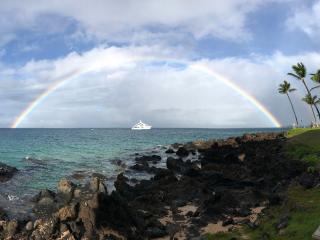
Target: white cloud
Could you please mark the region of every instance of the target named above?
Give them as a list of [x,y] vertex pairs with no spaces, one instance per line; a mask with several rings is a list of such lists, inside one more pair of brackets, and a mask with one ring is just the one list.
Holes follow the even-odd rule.
[[66,27],[64,23],[72,20],[78,23],[78,31],[72,36],[77,36],[84,37],[81,31],[85,32],[87,36],[101,39],[129,41],[135,41],[139,40],[140,34],[153,38],[153,34],[159,37],[159,32],[168,32],[172,35],[173,33],[190,34],[195,38],[201,38],[209,36],[237,41],[250,38],[250,31],[246,28],[247,14],[253,11],[260,5],[266,1],[259,0],[226,0],[222,1],[204,0],[160,0],[138,0],[140,1],[128,0],[119,1],[111,0],[96,0],[92,1],[80,0],[76,1],[72,0],[60,1],[39,1],[35,0],[23,1],[5,0],[0,2],[0,22],[1,32],[3,36],[8,36],[18,30],[23,29],[39,30],[47,32],[51,31],[56,32],[63,31]]
[[[0,105],[1,109],[6,109],[6,116],[1,121],[1,126],[9,126],[9,115],[12,121],[26,105],[53,83],[73,76],[73,80],[69,81],[43,102],[28,117],[21,125],[26,127],[101,126],[126,126],[140,118],[149,120],[157,126],[221,127],[234,126],[272,126],[268,119],[260,112],[246,99],[216,79],[200,72],[196,72],[191,68],[185,68],[183,55],[175,53],[174,49],[155,46],[149,47],[103,47],[95,48],[82,54],[72,53],[62,58],[54,60],[31,61],[21,68],[15,69],[3,69],[0,73],[2,77],[1,86],[3,99]],[[292,123],[291,111],[285,98],[277,93],[278,84],[284,79],[292,64],[302,60],[313,72],[320,60],[320,53],[308,53],[291,57],[278,52],[268,57],[261,57],[257,56],[252,60],[242,58],[204,59],[196,61],[224,75],[255,97],[281,120],[285,125]],[[298,81],[289,79],[293,85],[301,90],[293,96],[298,112],[305,123],[309,123],[310,116],[309,109],[299,101],[305,92]],[[159,59],[150,63],[134,61],[138,59]],[[175,58],[182,59],[182,66],[172,64]],[[168,65],[163,59],[169,59]]]
[[307,7],[300,4],[296,9],[294,13],[291,17],[289,17],[286,23],[289,29],[293,30],[298,29],[304,32],[312,38],[319,38],[320,36],[320,1],[316,1],[311,7]]

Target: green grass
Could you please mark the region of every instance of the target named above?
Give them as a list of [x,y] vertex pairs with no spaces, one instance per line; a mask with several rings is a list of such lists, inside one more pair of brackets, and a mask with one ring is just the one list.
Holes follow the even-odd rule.
[[311,166],[319,167],[320,163],[320,129],[307,129],[301,128],[303,129],[293,129],[289,131],[287,135],[288,137],[288,142],[286,148],[287,154],[293,158],[301,160],[307,162]]
[[290,129],[287,133],[287,137],[291,137],[302,134],[303,133],[310,131],[317,130],[314,128],[296,128],[294,129]]

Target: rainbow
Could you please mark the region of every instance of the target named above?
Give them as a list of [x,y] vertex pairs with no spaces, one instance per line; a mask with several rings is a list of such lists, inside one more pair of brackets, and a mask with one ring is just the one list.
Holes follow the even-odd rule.
[[[161,61],[169,63],[175,63],[182,64],[186,66],[191,69],[204,73],[218,80],[235,91],[250,102],[254,106],[271,122],[273,126],[278,128],[281,127],[281,123],[277,119],[262,103],[249,93],[247,92],[228,78],[222,75],[205,64],[200,62],[195,62],[176,59],[161,58],[147,57],[140,57],[135,58],[129,58],[124,61],[124,63],[137,62],[141,61],[145,62],[154,61]],[[12,123],[10,127],[13,128],[17,128],[32,111],[38,106],[52,93],[64,85],[68,82],[83,74],[93,71],[98,71],[103,69],[109,65],[104,65],[98,64],[97,66],[93,66],[89,68],[85,69],[78,69],[74,70],[69,73],[58,78],[56,81],[40,94],[31,102],[27,106],[15,119]]]

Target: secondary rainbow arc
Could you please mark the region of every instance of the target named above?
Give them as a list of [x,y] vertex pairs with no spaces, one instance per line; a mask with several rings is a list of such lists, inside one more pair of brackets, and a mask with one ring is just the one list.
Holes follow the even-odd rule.
[[[255,97],[228,78],[215,71],[203,63],[171,58],[170,59],[166,58],[142,57],[136,57],[125,60],[123,63],[137,62],[142,61],[146,62],[151,61],[163,61],[163,62],[183,64],[194,70],[202,72],[207,74],[220,81],[235,91],[246,99],[262,113],[267,117],[274,127],[281,127],[280,121],[260,102]],[[86,68],[76,69],[67,74],[60,77],[52,84],[45,90],[40,94],[31,102],[27,106],[13,121],[10,126],[12,128],[17,128],[32,112],[42,102],[52,93],[73,79],[83,74],[93,71],[102,70],[109,66],[107,65],[99,64],[99,65]]]

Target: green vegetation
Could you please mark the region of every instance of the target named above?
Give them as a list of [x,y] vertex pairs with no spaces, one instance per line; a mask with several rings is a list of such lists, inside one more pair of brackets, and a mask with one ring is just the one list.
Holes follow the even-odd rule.
[[298,126],[299,125],[296,113],[291,99],[289,93],[297,90],[293,88],[291,88],[291,84],[286,81],[283,82],[283,83],[279,85],[278,92],[281,94],[285,94],[288,98],[289,101],[293,112],[295,117],[296,122],[296,126]]
[[299,129],[293,129],[288,132],[288,143],[286,147],[287,152],[291,157],[307,162],[311,166],[315,167],[319,167],[320,163],[320,129],[297,128]]
[[314,117],[315,124],[317,120],[312,106],[317,106],[318,103],[320,103],[320,100],[316,98],[318,97],[316,96],[312,96],[312,95],[308,93],[302,100],[309,105],[310,105],[311,110]]
[[[253,230],[245,227],[241,231],[226,233],[221,233],[207,236],[207,240],[222,240],[235,238],[241,240],[239,239],[261,240],[265,234],[265,239],[280,240],[291,240],[312,239],[312,234],[320,224],[320,188],[305,189],[299,185],[292,185],[287,191],[285,202],[281,205],[272,207],[265,210],[263,214],[259,218],[259,223],[257,228]],[[320,171],[320,129],[310,128],[296,128],[288,131],[287,135],[288,139],[288,143],[286,147],[287,154],[296,159],[307,162],[310,165],[308,169],[309,172]],[[284,216],[288,216],[288,226],[280,230],[277,230],[276,226]]]
[[[314,108],[316,111],[318,116],[318,120],[320,120],[320,113],[318,105],[320,104],[320,100],[317,96],[313,94],[315,89],[316,89],[320,88],[320,69],[315,72],[317,73],[310,74],[310,80],[312,84],[312,88],[309,88],[307,83],[306,80],[307,74],[307,70],[304,64],[302,63],[296,63],[298,64],[292,66],[292,72],[288,73],[288,75],[300,81],[303,85],[306,90],[306,94],[304,98],[301,100],[303,101],[309,105],[313,115],[314,119],[312,123],[313,126],[318,126],[317,121],[316,114],[315,116]],[[285,80],[283,83],[279,84],[278,93],[287,95],[289,101],[293,112],[295,117],[297,127],[299,125],[296,113],[291,99],[289,95],[289,93],[296,90],[296,89],[291,88],[290,83]]]
[[[320,189],[312,189],[306,190],[299,186],[291,186],[287,193],[287,201],[281,206],[273,207],[267,210],[264,216],[261,217],[259,227],[255,230],[248,233],[249,239],[261,239],[262,234],[269,234],[270,239],[285,240],[293,240],[310,239],[313,233],[320,223]],[[288,227],[278,231],[275,226],[283,216],[289,216]]]
[[[264,216],[260,218],[260,223],[258,228],[253,231],[247,231],[251,239],[261,239],[261,236],[265,233],[269,234],[270,239],[285,240],[289,240],[311,239],[311,237],[316,228],[320,225],[320,189],[316,188],[309,189],[305,189],[300,186],[292,186],[287,190],[286,201],[280,206],[272,207],[266,211]],[[288,140],[286,150],[289,155],[297,159],[307,162],[310,166],[307,170],[311,172],[318,170],[320,162],[320,129],[304,128],[291,129],[287,134]],[[289,216],[288,227],[282,230],[278,231],[275,226],[283,216]]]
[[293,128],[295,129],[290,129],[286,134],[287,137],[290,138],[294,136],[299,135],[306,132],[314,130],[318,130],[319,129],[311,128]]
[[[305,88],[307,93],[305,97],[304,96],[303,101],[310,105],[313,114],[315,119],[315,124],[317,120],[316,120],[313,108],[313,106],[316,110],[320,121],[320,112],[317,105],[318,104],[320,103],[318,98],[317,97],[317,96],[312,95],[311,90],[312,90],[318,87],[309,88],[306,82],[307,70],[303,63],[296,63],[298,64],[292,66],[293,73],[289,73],[287,74],[302,82]],[[319,83],[319,75],[320,71],[319,69],[316,73],[312,74],[310,79],[311,79],[313,83]]]

